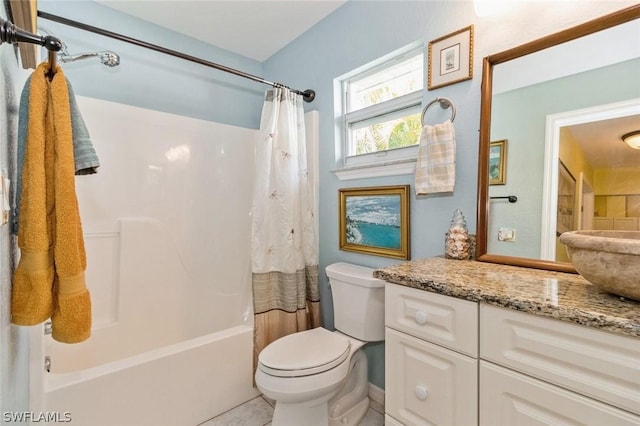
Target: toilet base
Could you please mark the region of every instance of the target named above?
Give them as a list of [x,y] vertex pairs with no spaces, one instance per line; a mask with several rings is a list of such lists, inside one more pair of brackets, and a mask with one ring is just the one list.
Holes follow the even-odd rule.
[[288,404],[280,402],[276,402],[276,406],[271,424],[274,426],[295,426],[299,425],[310,426],[326,426],[329,424],[328,411],[328,402],[321,403],[315,406],[309,406],[297,403],[293,404]]
[[369,397],[361,401],[345,413],[338,417],[333,418],[329,418],[329,426],[345,426],[358,425],[365,416],[369,406]]
[[356,426],[365,416],[369,406],[369,398],[367,397],[338,417],[330,418],[328,414],[329,410],[328,403],[323,403],[313,407],[306,406],[299,404],[276,403],[277,408],[274,412],[271,424],[275,426],[279,425],[286,426],[296,426],[300,425],[309,426]]
[[367,371],[367,359],[364,352],[361,348],[352,357],[350,361],[350,373],[342,388],[329,402],[329,426],[357,426],[366,414],[369,405]]

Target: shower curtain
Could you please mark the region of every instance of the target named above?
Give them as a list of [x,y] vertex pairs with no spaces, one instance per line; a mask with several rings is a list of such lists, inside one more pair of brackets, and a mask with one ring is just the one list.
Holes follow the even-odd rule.
[[266,92],[260,127],[260,137],[256,151],[256,180],[252,214],[252,278],[255,328],[254,335],[254,369],[257,365],[257,357],[261,350],[274,340],[286,335],[321,325],[318,283],[318,257],[315,232],[313,203],[310,183],[308,179],[303,102],[302,97],[285,88],[275,88]]

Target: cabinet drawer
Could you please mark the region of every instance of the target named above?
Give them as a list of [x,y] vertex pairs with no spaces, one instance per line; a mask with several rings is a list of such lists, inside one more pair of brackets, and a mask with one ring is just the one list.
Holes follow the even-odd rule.
[[481,309],[481,339],[480,348],[481,358],[503,365],[574,391],[635,413],[640,415],[640,339],[618,335],[560,321],[482,304]]
[[640,417],[560,388],[481,360],[480,365],[480,426],[558,425],[628,426],[640,424]]
[[386,284],[385,293],[385,322],[386,326],[467,354],[473,357],[477,357],[478,349],[478,304],[473,302],[393,284]]
[[407,425],[470,425],[477,424],[477,360],[391,329],[386,327],[385,340],[385,411],[396,420]]

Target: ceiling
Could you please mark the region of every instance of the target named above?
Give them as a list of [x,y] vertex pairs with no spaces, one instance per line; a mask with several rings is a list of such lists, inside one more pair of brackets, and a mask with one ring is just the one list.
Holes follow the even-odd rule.
[[224,49],[261,62],[267,59],[343,4],[347,0],[201,0],[197,1],[187,0],[147,1],[98,0],[97,2],[114,9],[156,24]]
[[582,148],[590,164],[595,168],[620,167],[637,167],[640,162],[640,150],[632,149],[620,139],[622,135],[631,131],[640,129],[640,116],[635,115],[624,117],[569,126],[570,131]]

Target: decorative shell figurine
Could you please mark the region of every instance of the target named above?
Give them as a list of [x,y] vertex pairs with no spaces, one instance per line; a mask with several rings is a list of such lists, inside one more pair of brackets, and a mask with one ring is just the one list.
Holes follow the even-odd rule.
[[452,259],[466,260],[471,257],[472,243],[467,227],[465,219],[460,209],[456,209],[453,215],[449,229],[445,237],[445,257]]

